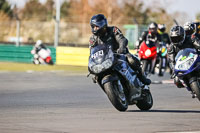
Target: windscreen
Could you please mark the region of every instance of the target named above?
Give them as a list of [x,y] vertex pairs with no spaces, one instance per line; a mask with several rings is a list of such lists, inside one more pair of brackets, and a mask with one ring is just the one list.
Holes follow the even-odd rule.
[[188,57],[189,56],[193,53],[194,55],[196,52],[196,50],[191,48],[188,48],[184,49],[178,52],[178,54],[176,56],[175,61],[177,61],[180,56],[184,57]]

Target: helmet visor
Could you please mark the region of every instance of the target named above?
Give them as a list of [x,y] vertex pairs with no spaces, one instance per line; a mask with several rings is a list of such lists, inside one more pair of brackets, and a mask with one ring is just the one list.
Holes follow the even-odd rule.
[[98,22],[96,21],[91,21],[91,26],[95,26],[94,25],[100,28],[104,27],[107,23],[106,22],[105,20],[102,20]]
[[160,32],[165,32],[165,28],[162,28],[158,30],[162,31]]
[[152,33],[157,33],[157,29],[155,28],[149,28],[149,32]]
[[174,37],[170,37],[173,44],[174,43],[178,43],[183,42],[184,38],[181,36],[172,36]]

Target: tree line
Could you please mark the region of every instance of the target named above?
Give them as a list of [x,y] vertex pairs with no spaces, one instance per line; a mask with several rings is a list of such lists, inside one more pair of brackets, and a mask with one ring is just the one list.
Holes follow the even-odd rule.
[[[165,9],[161,7],[148,7],[144,5],[144,1],[140,0],[103,0],[65,0],[61,5],[61,21],[71,22],[76,23],[88,23],[90,19],[94,14],[101,13],[107,17],[110,24],[131,24],[135,23],[140,24],[147,24],[151,21],[155,21],[159,23],[172,23],[173,16],[167,13]],[[7,19],[15,19],[37,21],[48,21],[52,20],[55,16],[56,12],[55,7],[55,0],[48,0],[43,4],[38,1],[40,0],[28,0],[23,7],[18,9],[15,4],[14,8],[8,1],[4,0],[0,0],[0,18]]]
[[[146,25],[153,21],[158,23],[167,25],[167,31],[169,31],[171,26],[175,23],[172,21],[180,16],[185,20],[186,15],[178,12],[170,15],[162,5],[159,0],[151,0],[156,2],[158,4],[147,5],[144,0],[62,0],[60,11],[61,20],[60,29],[60,35],[59,42],[69,43],[88,44],[88,39],[91,33],[89,23],[91,17],[95,14],[102,13],[107,17],[109,25],[115,25],[122,29],[124,24],[131,24]],[[41,39],[46,42],[53,42],[54,30],[56,11],[56,0],[46,0],[45,3],[42,3],[38,0],[27,0],[24,6],[19,8],[8,0],[0,0],[0,41],[9,41],[9,37],[14,37],[16,34],[16,19],[21,21],[20,26],[20,34],[23,38],[23,42],[30,42],[29,40],[36,41],[34,40]],[[198,13],[197,15],[199,18],[200,16]]]

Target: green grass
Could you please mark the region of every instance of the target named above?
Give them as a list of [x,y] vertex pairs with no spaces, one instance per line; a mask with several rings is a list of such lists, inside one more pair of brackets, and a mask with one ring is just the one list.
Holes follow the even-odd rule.
[[15,72],[32,71],[57,71],[74,72],[82,72],[86,73],[87,71],[87,67],[75,66],[58,65],[52,65],[54,66],[46,65],[36,65],[32,64],[20,63],[4,62],[0,62],[0,71],[10,71]]

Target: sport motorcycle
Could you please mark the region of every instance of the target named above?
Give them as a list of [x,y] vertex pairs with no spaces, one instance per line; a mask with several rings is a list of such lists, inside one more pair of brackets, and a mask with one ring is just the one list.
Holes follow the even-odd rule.
[[132,69],[131,68],[126,60],[126,59],[125,55],[116,53],[113,52],[111,46],[104,44],[99,44],[90,50],[90,53],[88,67],[89,72],[88,77],[91,73],[94,77],[92,78],[95,84],[96,82],[102,89],[108,97],[108,98],[114,107],[119,111],[126,111],[129,105],[137,104],[135,105],[141,110],[150,110],[153,105],[153,99],[148,85],[144,85],[138,78],[137,76],[137,72]]
[[175,58],[175,65],[174,72],[175,76],[177,76],[185,87],[187,88],[187,90],[191,92],[193,96],[193,98],[197,97],[200,102],[200,99],[200,64],[200,56],[197,51],[196,49],[190,48],[186,48],[184,49],[179,51]]

